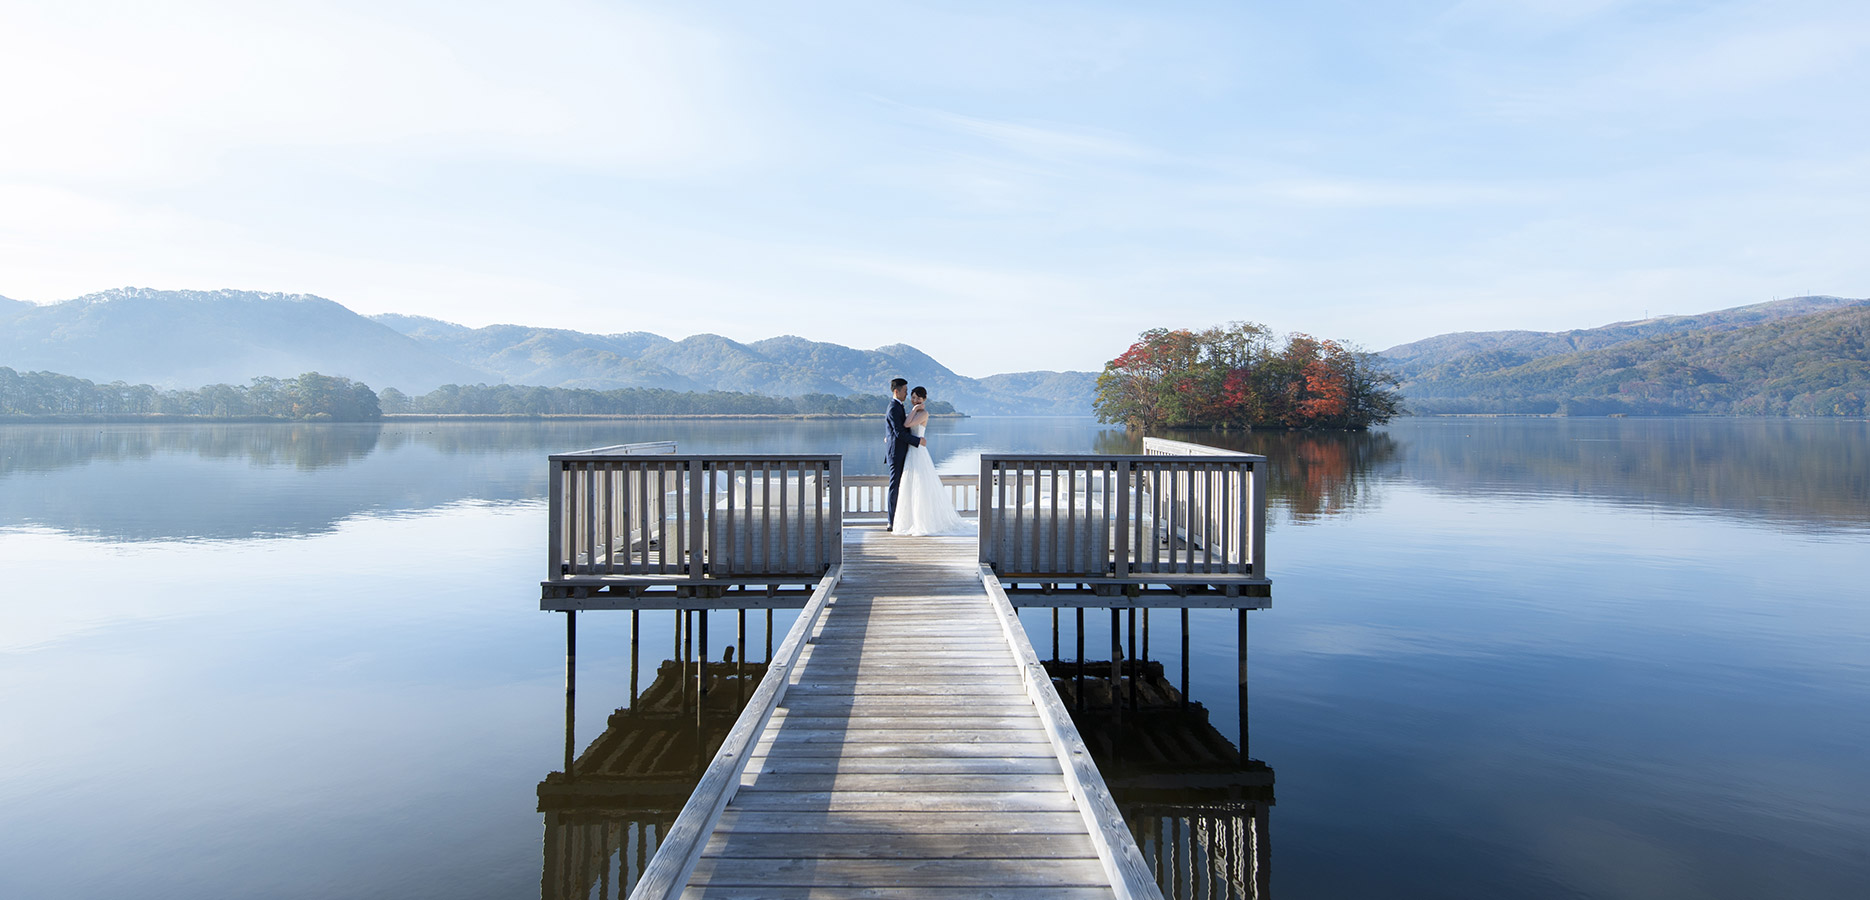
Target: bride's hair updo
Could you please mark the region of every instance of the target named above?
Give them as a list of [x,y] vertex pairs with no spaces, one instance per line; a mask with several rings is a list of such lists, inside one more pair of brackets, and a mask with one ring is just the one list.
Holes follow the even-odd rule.
[[910,392],[911,396],[925,400],[927,399],[927,392],[925,388],[921,386],[915,386]]

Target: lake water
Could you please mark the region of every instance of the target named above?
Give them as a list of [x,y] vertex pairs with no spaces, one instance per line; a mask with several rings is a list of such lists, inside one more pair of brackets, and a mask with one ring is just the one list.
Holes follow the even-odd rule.
[[[1268,454],[1276,509],[1269,537],[1275,606],[1251,618],[1250,754],[1278,774],[1269,813],[1271,892],[1280,897],[1867,897],[1870,878],[1870,424],[1861,421],[1408,419],[1366,435],[1192,436]],[[674,439],[688,452],[844,452],[847,473],[881,470],[875,422],[712,422],[0,427],[0,897],[539,897],[544,827],[536,789],[564,761],[563,616],[538,612],[547,453],[634,440]],[[971,472],[980,451],[1135,452],[1131,437],[1084,419],[939,420],[931,444],[944,471]],[[590,743],[629,696],[628,613],[581,616],[575,745]],[[1233,612],[1194,612],[1190,689],[1221,736],[1237,737]],[[643,683],[670,652],[671,616],[644,614]],[[1181,664],[1173,613],[1158,613],[1152,655],[1172,674]],[[1024,614],[1042,655],[1050,655],[1050,615]],[[1086,646],[1108,648],[1106,614],[1092,613]]]

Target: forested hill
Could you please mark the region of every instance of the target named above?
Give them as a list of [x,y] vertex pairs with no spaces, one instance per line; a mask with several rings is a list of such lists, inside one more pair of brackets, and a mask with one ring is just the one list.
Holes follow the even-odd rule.
[[1554,335],[1523,332],[1443,336],[1382,352],[1405,372],[1402,390],[1411,411],[1424,414],[1479,413],[1792,415],[1797,416],[1861,416],[1870,413],[1870,301],[1814,297],[1729,310],[1696,317],[1678,317]]
[[413,397],[446,385],[480,384],[606,391],[629,389],[682,393],[737,392],[776,397],[872,397],[896,374],[928,387],[933,399],[951,402],[964,413],[1090,415],[1095,372],[1030,372],[974,378],[962,376],[907,344],[862,350],[790,336],[744,343],[713,334],[676,340],[646,332],[599,334],[517,325],[471,328],[434,319],[401,315],[362,316],[335,302],[310,295],[225,290],[180,292],[125,287],[46,306],[0,298],[0,365],[22,372],[53,371],[102,384],[117,382],[187,390],[203,384],[244,384],[257,377],[323,372],[352,379],[380,392],[392,388]]
[[1097,375],[1087,372],[1025,372],[974,378],[960,375],[916,348],[903,343],[865,350],[788,335],[743,343],[719,335],[703,334],[675,340],[648,332],[601,334],[513,325],[472,328],[428,318],[384,314],[375,319],[455,361],[484,370],[502,382],[609,390],[630,387],[685,391],[730,391],[781,396],[874,394],[893,376],[905,377],[968,414],[1089,415]]

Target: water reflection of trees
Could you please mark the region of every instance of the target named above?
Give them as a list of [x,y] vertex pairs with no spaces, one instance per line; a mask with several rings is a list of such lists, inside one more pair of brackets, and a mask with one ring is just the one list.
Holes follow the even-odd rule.
[[[1347,513],[1377,503],[1376,475],[1392,468],[1402,449],[1386,431],[1362,432],[1166,430],[1152,435],[1268,457],[1268,493],[1273,508],[1282,509],[1296,522]],[[1096,453],[1141,453],[1141,433],[1104,430],[1095,440]]]
[[1642,506],[1718,512],[1818,528],[1870,526],[1870,422],[1684,418],[1676,419],[1406,420],[1391,429],[1408,451],[1402,474],[1438,489],[1464,493],[1503,493],[1583,496]]
[[192,455],[211,460],[242,460],[258,466],[289,466],[305,471],[345,465],[369,456],[377,447],[382,427],[374,423],[330,424],[115,425],[37,425],[5,427],[5,452],[0,455],[0,477],[24,471],[49,471],[101,462],[121,462],[147,459],[160,455]]

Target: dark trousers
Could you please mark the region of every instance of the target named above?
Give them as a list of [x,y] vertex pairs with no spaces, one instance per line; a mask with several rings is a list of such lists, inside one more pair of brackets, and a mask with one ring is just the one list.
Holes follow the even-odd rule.
[[887,508],[889,525],[892,529],[897,509],[903,468],[906,460],[906,452],[899,455],[894,455],[889,458],[889,477],[887,497]]

